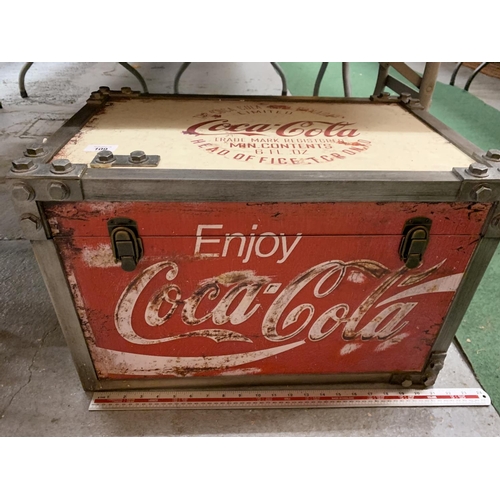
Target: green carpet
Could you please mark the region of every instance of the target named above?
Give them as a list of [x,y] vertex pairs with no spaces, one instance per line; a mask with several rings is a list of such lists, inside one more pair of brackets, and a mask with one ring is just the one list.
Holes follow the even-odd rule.
[[[500,296],[500,246],[486,272],[457,333],[457,337],[462,348],[466,354],[480,383],[490,396],[496,409],[500,412],[500,306],[496,303]],[[459,88],[437,82],[430,111],[435,116],[463,136],[483,149],[500,148],[500,112],[469,93]],[[310,96],[313,92],[314,84],[321,63],[280,63],[286,75],[291,94],[298,96]],[[351,63],[351,76],[352,96],[357,97],[367,97],[373,93],[378,71],[378,63]],[[330,63],[321,86],[320,96],[343,96],[343,90],[341,72],[341,63]]]

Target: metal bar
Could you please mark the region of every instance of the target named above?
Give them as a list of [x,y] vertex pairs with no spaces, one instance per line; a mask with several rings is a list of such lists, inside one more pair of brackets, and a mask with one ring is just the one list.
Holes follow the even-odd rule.
[[454,68],[451,76],[449,84],[450,86],[454,86],[455,82],[458,72],[463,64],[463,62],[459,62]]
[[391,76],[387,76],[386,82],[385,86],[397,92],[400,95],[404,93],[408,93],[414,98],[419,99],[419,93],[407,85],[402,82]]
[[96,374],[85,339],[81,324],[75,307],[69,285],[67,281],[59,255],[53,240],[32,241],[32,247],[57,316],[63,333],[69,348],[82,384],[85,390],[95,390],[99,388]]
[[25,86],[25,77],[27,72],[33,64],[33,62],[29,62],[25,63],[20,72],[19,77],[19,86],[20,94],[22,98],[27,98],[28,96]]
[[86,200],[131,201],[220,201],[263,202],[279,201],[298,202],[370,201],[456,201],[462,181],[451,172],[405,172],[317,171],[250,171],[147,169],[143,170],[107,169],[88,169],[81,181]]
[[431,351],[447,351],[466,312],[469,305],[480,282],[499,243],[499,239],[489,238],[482,238],[475,251],[454,298],[442,327],[433,347]]
[[106,98],[101,101],[94,101],[88,103],[82,108],[49,138],[43,146],[46,153],[44,156],[39,158],[40,162],[48,162],[57,152],[63,148],[66,143],[78,133],[91,117],[103,107],[106,101]]
[[182,75],[184,73],[191,63],[192,62],[184,62],[179,69],[175,77],[174,82],[174,94],[179,94],[179,82]]
[[323,62],[320,67],[315,83],[313,91],[313,96],[318,96],[319,94],[321,84],[325,73],[329,63],[327,62]]
[[409,81],[416,87],[419,88],[421,85],[422,78],[412,69],[404,62],[391,62],[390,65],[399,73]]
[[390,63],[384,62],[379,63],[379,70],[377,79],[374,91],[374,95],[378,95],[383,92],[386,85],[386,81],[387,79],[390,66]]
[[282,91],[281,96],[286,96],[288,92],[287,88],[287,84],[286,77],[280,66],[275,62],[271,62],[271,64],[280,77],[282,82]]
[[467,81],[464,87],[464,91],[468,91],[470,86],[472,82],[475,78],[482,70],[485,67],[491,63],[488,62],[484,62],[476,68],[471,75]]
[[351,95],[350,71],[350,70],[348,62],[343,62],[342,65],[342,74],[343,80],[344,96],[346,97],[350,97]]
[[128,63],[126,62],[119,62],[120,66],[121,65],[138,79],[143,89],[143,93],[148,94],[149,94],[148,88],[146,83],[144,79],[140,73],[133,67]]
[[213,377],[193,377],[169,379],[128,379],[120,380],[100,379],[99,384],[99,390],[139,389],[158,388],[166,389],[171,388],[218,388],[256,387],[267,386],[271,388],[298,386],[333,384],[350,384],[351,389],[353,383],[374,383],[387,384],[387,388],[395,385],[388,385],[393,373],[370,373],[366,374],[352,373],[350,374],[334,374],[320,375],[316,374],[284,375],[256,375]]
[[425,110],[429,109],[437,79],[440,66],[441,63],[426,63],[424,71],[419,88],[419,98],[421,103]]
[[473,143],[469,141],[425,110],[409,109],[409,111],[430,127],[441,135],[446,139],[457,147],[463,152],[469,156],[482,156],[485,152]]

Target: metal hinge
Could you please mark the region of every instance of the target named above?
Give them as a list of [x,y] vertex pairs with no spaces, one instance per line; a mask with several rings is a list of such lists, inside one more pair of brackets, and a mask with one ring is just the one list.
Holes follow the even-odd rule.
[[125,218],[115,218],[108,221],[108,231],[110,236],[112,249],[115,260],[120,262],[123,270],[130,272],[134,270],[143,254],[143,244],[138,232],[137,223],[131,219]]
[[423,255],[427,247],[429,240],[430,231],[432,223],[430,219],[423,217],[418,217],[407,220],[403,229],[403,237],[401,241],[399,251],[400,257],[409,269],[412,269],[418,267],[422,261]]

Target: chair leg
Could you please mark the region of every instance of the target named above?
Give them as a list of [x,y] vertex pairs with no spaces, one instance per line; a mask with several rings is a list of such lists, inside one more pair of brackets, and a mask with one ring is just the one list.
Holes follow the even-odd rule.
[[119,62],[120,65],[126,69],[136,77],[139,81],[143,89],[143,94],[147,94],[149,93],[147,85],[144,79],[140,73],[128,63],[126,62]]
[[475,77],[481,72],[483,68],[490,64],[489,62],[484,62],[476,68],[471,75],[467,81],[464,87],[464,91],[468,91],[471,84]]
[[347,62],[343,62],[342,65],[342,75],[343,79],[344,95],[346,97],[351,97],[351,93],[350,74],[350,70],[349,63]]
[[191,63],[192,62],[184,62],[179,69],[175,77],[174,82],[174,94],[179,94],[179,85],[180,79],[183,73],[184,73]]
[[280,66],[275,62],[271,62],[271,64],[280,77],[282,82],[282,91],[281,96],[286,96],[288,92],[287,89],[287,84],[286,77]]
[[25,86],[25,77],[27,72],[33,64],[33,62],[29,62],[24,64],[19,75],[19,86],[20,94],[22,98],[27,98],[28,96]]
[[320,89],[323,78],[329,63],[327,62],[323,62],[320,67],[315,83],[313,91],[313,96],[319,96]]
[[453,70],[450,80],[449,84],[450,86],[454,86],[457,74],[461,67],[463,63],[464,62],[459,62],[455,67]]
[[385,62],[379,64],[379,70],[377,79],[374,91],[374,95],[377,96],[383,92],[386,85],[386,81],[388,76],[390,64]]

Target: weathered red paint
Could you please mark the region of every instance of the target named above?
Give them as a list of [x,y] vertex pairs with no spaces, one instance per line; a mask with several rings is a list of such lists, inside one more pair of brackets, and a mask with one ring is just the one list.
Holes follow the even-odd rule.
[[[422,370],[458,285],[475,248],[489,207],[484,204],[344,203],[272,204],[220,203],[85,203],[54,204],[46,209],[64,264],[96,368],[101,378],[210,376],[238,374],[307,374],[372,373]],[[145,253],[136,270],[127,274],[112,259],[106,223],[112,217],[128,217],[137,221]],[[433,220],[430,241],[420,268],[407,270],[398,255],[404,221],[419,215]]]

